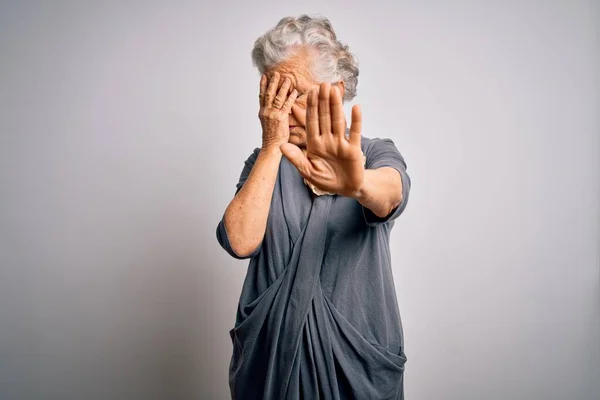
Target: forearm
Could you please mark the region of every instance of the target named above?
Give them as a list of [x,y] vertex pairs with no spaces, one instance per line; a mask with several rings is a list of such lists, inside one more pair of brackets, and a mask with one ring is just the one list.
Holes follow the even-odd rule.
[[396,169],[389,167],[374,169],[369,169],[364,171],[364,181],[360,188],[352,197],[365,207],[369,209],[377,216],[383,218],[390,214],[402,201],[402,181],[399,173]]
[[272,197],[282,153],[277,146],[261,149],[261,150],[251,171],[245,183],[226,209],[224,217],[224,221],[231,246],[236,253],[241,256],[247,255],[256,249],[263,239],[265,231]]

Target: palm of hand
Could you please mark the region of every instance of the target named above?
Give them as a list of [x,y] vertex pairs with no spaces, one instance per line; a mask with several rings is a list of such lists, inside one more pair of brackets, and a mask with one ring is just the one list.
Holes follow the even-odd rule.
[[328,83],[324,83],[310,93],[308,98],[307,115],[307,132],[306,155],[295,145],[288,143],[282,145],[281,149],[283,153],[297,168],[303,177],[319,189],[328,192],[346,196],[350,196],[360,188],[364,179],[364,159],[361,149],[361,115],[359,106],[354,106],[352,110],[352,121],[350,129],[350,136],[346,138],[346,126],[341,95],[337,87],[333,87]]

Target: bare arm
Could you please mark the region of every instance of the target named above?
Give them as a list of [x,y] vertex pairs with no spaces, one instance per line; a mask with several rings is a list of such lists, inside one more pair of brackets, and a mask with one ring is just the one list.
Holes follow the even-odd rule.
[[[282,152],[296,167],[304,178],[322,190],[356,199],[364,207],[372,212],[374,216],[383,219],[389,216],[403,201],[403,191],[407,193],[403,185],[402,176],[397,168],[382,165],[365,170],[361,147],[362,112],[356,104],[352,109],[352,120],[349,137],[346,137],[346,127],[341,94],[338,88],[327,83],[323,83],[318,90],[312,90],[308,97],[307,120],[307,156],[300,149],[290,143],[282,145]],[[389,157],[396,160],[401,157],[390,142],[385,149],[380,149],[376,158]]]
[[271,201],[278,170],[282,154],[278,146],[262,147],[251,172],[241,189],[230,203],[225,212],[224,217],[225,226],[228,233],[230,244],[235,253],[242,257],[249,255],[260,245],[264,236]]
[[292,82],[287,78],[280,84],[280,76],[276,71],[269,80],[266,75],[261,76],[259,97],[260,105],[259,117],[262,127],[262,140],[263,144],[248,177],[239,191],[226,209],[223,220],[231,248],[239,257],[243,258],[253,253],[262,242],[265,232],[273,192],[282,155],[280,148],[281,144],[287,142],[289,138],[289,116],[290,110],[297,97],[297,91],[291,88]]
[[352,195],[360,204],[369,209],[378,217],[383,218],[389,215],[402,201],[402,182],[401,177],[398,171],[391,167],[384,167],[376,169],[369,169],[364,171],[364,179],[361,188]]

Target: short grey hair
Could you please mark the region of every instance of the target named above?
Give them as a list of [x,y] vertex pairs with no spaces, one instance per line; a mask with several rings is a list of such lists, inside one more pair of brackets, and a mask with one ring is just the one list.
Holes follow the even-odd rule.
[[312,17],[302,14],[299,18],[287,17],[280,20],[277,25],[256,40],[252,52],[253,63],[262,75],[268,69],[290,58],[303,46],[317,50],[318,57],[311,70],[313,78],[319,82],[335,83],[341,80],[345,85],[344,100],[349,101],[355,97],[359,71],[357,58],[349,51],[349,47],[338,40],[329,20],[323,17]]

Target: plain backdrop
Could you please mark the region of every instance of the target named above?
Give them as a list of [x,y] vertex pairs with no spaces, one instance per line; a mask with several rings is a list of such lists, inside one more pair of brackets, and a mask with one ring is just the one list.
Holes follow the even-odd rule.
[[260,141],[257,101],[259,75],[249,59],[254,40],[285,16],[306,13],[328,16],[338,35],[361,60],[357,102],[363,106],[364,136],[392,138],[406,160],[413,185],[408,206],[397,222],[392,235],[393,270],[404,328],[407,357],[405,387],[407,400],[600,399],[600,158],[599,5],[597,1],[374,1],[299,2],[267,1],[36,2],[24,0],[0,3],[0,399],[172,400],[228,398],[229,335],[248,261],[233,260],[218,246],[214,230],[234,192],[244,161]]

